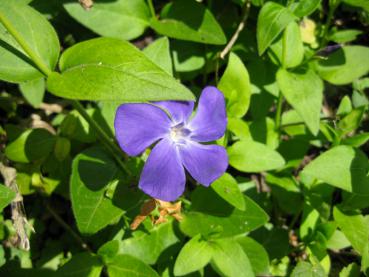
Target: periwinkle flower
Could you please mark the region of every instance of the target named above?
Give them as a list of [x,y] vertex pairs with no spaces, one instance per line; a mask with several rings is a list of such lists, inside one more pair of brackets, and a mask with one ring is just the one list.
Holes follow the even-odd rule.
[[190,118],[194,107],[194,102],[188,101],[166,101],[147,103],[136,103],[122,104],[117,110],[114,124],[117,139],[120,146],[129,156],[137,156],[157,141],[147,160],[140,177],[139,188],[154,198],[166,201],[174,201],[184,192],[185,184],[185,169],[200,184],[208,186],[225,172],[228,165],[228,155],[222,146],[200,143],[213,141],[223,136],[227,125],[224,96],[216,87],[208,86],[203,90],[199,100],[197,111],[193,118]]

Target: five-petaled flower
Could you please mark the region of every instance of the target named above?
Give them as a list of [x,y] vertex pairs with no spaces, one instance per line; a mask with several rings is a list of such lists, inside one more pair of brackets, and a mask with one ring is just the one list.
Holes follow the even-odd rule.
[[210,142],[220,138],[224,135],[227,123],[224,95],[216,88],[209,85],[203,90],[199,100],[197,111],[193,118],[190,118],[195,103],[191,101],[164,101],[148,103],[136,103],[122,104],[117,110],[114,124],[117,139],[120,146],[128,155],[134,156],[138,155],[157,141],[147,160],[140,177],[139,188],[154,198],[166,201],[174,201],[184,192],[185,184],[185,169],[200,184],[208,186],[225,172],[228,165],[228,157],[225,149],[220,145],[203,144],[199,142]]

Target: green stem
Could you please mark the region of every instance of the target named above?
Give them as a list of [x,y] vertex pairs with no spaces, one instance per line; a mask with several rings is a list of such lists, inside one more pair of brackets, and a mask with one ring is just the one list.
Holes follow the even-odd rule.
[[320,48],[324,48],[328,43],[329,41],[327,37],[328,35],[329,28],[331,24],[331,22],[333,18],[334,13],[337,6],[338,5],[332,5],[334,6],[329,6],[328,9],[329,9],[327,19],[325,24],[323,28],[322,41]]
[[275,120],[275,128],[278,132],[280,131],[281,123],[281,118],[283,102],[283,96],[281,92],[279,92],[279,95],[277,105]]
[[90,125],[97,133],[101,140],[105,145],[108,150],[109,150],[123,170],[124,171],[129,175],[131,175],[131,173],[127,166],[122,162],[121,157],[123,153],[119,147],[117,145],[107,134],[99,125],[86,111],[82,105],[79,101],[72,100],[72,105]]
[[[304,122],[293,122],[295,123],[290,123],[281,125],[280,127],[282,128],[301,125],[307,124]],[[322,117],[321,116],[320,121],[325,121],[336,120],[336,118],[334,117]]]
[[93,251],[90,248],[76,232],[59,216],[47,203],[46,207],[47,209],[57,222],[68,232],[74,237],[76,241],[78,241],[83,249],[88,251],[91,252]]
[[10,21],[0,12],[0,21],[11,35],[13,36],[18,43],[28,55],[41,72],[47,76],[51,74],[51,70],[45,63],[34,51],[28,44],[26,41],[19,32],[15,29]]
[[156,15],[153,3],[153,0],[148,0],[148,4],[151,15],[153,18],[156,18]]

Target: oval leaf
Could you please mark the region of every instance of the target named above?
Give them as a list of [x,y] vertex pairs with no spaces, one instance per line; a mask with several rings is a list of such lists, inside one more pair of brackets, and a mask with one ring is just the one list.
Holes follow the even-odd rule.
[[108,273],[110,277],[122,277],[120,276],[129,277],[136,277],[140,276],[151,277],[159,277],[159,275],[149,266],[140,260],[131,256],[127,255],[118,255],[114,257],[116,258],[111,259],[107,265]]
[[134,39],[142,35],[149,23],[150,13],[148,8],[144,0],[132,0],[128,1],[124,0],[117,0],[113,1],[103,1],[101,2],[97,1],[89,10],[85,10],[78,2],[64,4],[64,7],[69,14],[79,22],[96,33],[102,36],[117,38],[127,40]]
[[227,67],[219,83],[218,87],[223,93],[226,99],[227,103],[227,115],[239,118],[243,117],[246,113],[249,107],[251,94],[251,86],[248,72],[246,68],[240,59],[235,53],[230,53],[229,59]]
[[324,88],[322,80],[311,70],[293,73],[282,69],[277,72],[277,78],[278,86],[290,105],[294,108],[304,121],[311,132],[315,135],[319,132],[320,118],[320,114],[323,98],[323,90]]
[[13,190],[1,184],[0,185],[0,211],[2,211],[7,205],[11,203],[11,201],[15,198],[16,194]]
[[174,272],[175,276],[182,276],[201,269],[207,264],[208,264],[212,256],[213,250],[210,244],[206,241],[202,239],[200,234],[194,237],[184,245],[179,254],[176,260],[174,267]]
[[76,220],[77,226],[81,233],[90,234],[95,233],[113,221],[120,217],[123,213],[122,209],[113,204],[113,200],[105,196],[107,188],[114,180],[114,176],[117,170],[115,163],[104,151],[98,148],[90,148],[77,155],[73,161],[72,168],[72,173],[70,183],[70,192],[73,212]]
[[156,40],[144,49],[143,52],[149,59],[165,71],[172,76],[173,74],[172,69],[173,65],[172,64],[172,60],[170,52],[169,40],[167,37],[163,37]]
[[285,28],[290,22],[297,18],[286,8],[279,4],[272,2],[267,2],[262,8],[259,14],[257,24],[257,35],[258,49],[259,55],[263,54],[273,41]]
[[71,99],[92,100],[117,100],[135,102],[167,100],[194,100],[192,93],[164,71],[152,62],[140,51],[129,43],[121,40],[108,38],[99,38],[83,42],[75,45],[64,52],[61,58],[60,63],[61,74],[52,72],[47,81],[48,90],[58,96]]
[[239,170],[243,172],[258,172],[276,169],[282,167],[285,163],[283,158],[277,151],[273,150],[265,145],[261,143],[250,140],[240,141],[235,143],[227,149],[229,157],[229,161],[230,165]]
[[151,27],[160,34],[170,37],[178,39],[210,44],[222,45],[226,43],[226,38],[222,29],[213,15],[204,5],[195,1],[181,0],[177,0],[167,6],[166,14],[165,17],[160,20],[153,18],[151,21]]
[[369,47],[359,46],[345,46],[328,56],[328,58],[315,63],[318,74],[325,80],[333,84],[338,85],[343,85],[348,84],[361,77],[365,75],[369,72]]
[[368,160],[365,154],[359,150],[351,147],[342,145],[332,148],[319,156],[305,167],[302,173],[323,181],[331,185],[350,192],[359,193],[369,195],[369,178],[367,175],[369,168]]

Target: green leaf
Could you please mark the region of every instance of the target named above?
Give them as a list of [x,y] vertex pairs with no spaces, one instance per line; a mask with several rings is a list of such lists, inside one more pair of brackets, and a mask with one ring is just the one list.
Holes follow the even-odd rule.
[[108,263],[110,259],[114,258],[118,253],[119,251],[119,241],[117,240],[111,240],[102,245],[98,250],[98,255],[102,257],[105,263]]
[[202,239],[200,234],[198,234],[185,244],[181,250],[176,260],[174,268],[174,274],[177,276],[182,276],[201,269],[207,264],[208,264],[211,258],[213,253],[213,249],[210,243]]
[[202,234],[204,236],[210,236],[213,234],[217,234],[223,237],[230,237],[252,231],[265,224],[268,220],[268,215],[252,200],[246,196],[244,196],[245,206],[245,210],[243,211],[234,208],[213,191],[205,188],[199,187],[192,195],[192,210],[184,215],[184,219],[180,223],[180,228],[182,232],[191,237],[193,237],[198,234]]
[[282,41],[283,45],[282,58],[282,65],[286,68],[290,68],[298,66],[303,60],[304,56],[304,49],[299,26],[296,22],[292,21],[294,22],[289,23],[286,28],[283,34]]
[[259,55],[262,55],[265,51],[290,22],[294,21],[297,18],[289,10],[281,5],[274,2],[267,2],[262,8],[259,14],[257,24],[257,35],[258,49]]
[[219,90],[223,92],[227,102],[227,115],[231,117],[235,117],[239,118],[243,117],[246,113],[249,107],[251,94],[251,86],[248,72],[246,68],[240,59],[235,53],[230,53],[229,59],[227,67],[218,85]]
[[[51,70],[53,70],[57,62],[60,50],[58,38],[54,29],[44,17],[32,8],[17,1],[0,1],[0,13],[6,18],[25,40],[30,48],[34,51]],[[0,79],[5,81],[17,83],[37,79],[43,77],[43,74],[36,68],[22,48],[0,22],[0,55],[1,59],[0,68]]]
[[132,0],[128,1],[122,0],[117,0],[115,1],[97,1],[89,10],[85,10],[78,2],[64,4],[64,7],[71,16],[79,22],[99,35],[126,40],[134,39],[142,35],[149,24],[150,12],[144,0]]
[[166,15],[159,20],[155,18],[151,18],[151,27],[160,34],[177,39],[209,44],[222,45],[226,43],[226,38],[221,27],[216,20],[212,13],[202,4],[195,1],[182,0],[178,0],[166,6]]
[[49,153],[53,150],[55,142],[55,137],[49,132],[44,129],[29,129],[25,131],[17,138],[9,144],[7,146],[5,149],[5,155],[11,160],[17,162],[21,162],[26,163],[46,157]]
[[113,259],[111,260],[107,266],[109,277],[122,277],[120,276],[128,277],[138,277],[142,276],[149,277],[159,277],[159,275],[150,267],[146,264],[140,260],[129,255],[118,255]]
[[282,69],[277,72],[277,79],[278,85],[286,99],[302,118],[311,132],[315,135],[319,132],[320,120],[320,114],[323,97],[323,90],[324,88],[322,80],[311,69],[303,72],[296,72],[292,73]]
[[7,205],[11,203],[11,201],[15,198],[16,194],[14,191],[7,187],[1,184],[0,185],[0,211],[2,211]]
[[226,173],[224,175],[211,184],[211,188],[221,197],[229,203],[235,207],[240,210],[244,210],[245,208],[245,202],[242,194],[238,186],[237,182],[230,174]]
[[369,72],[369,47],[359,46],[345,46],[328,56],[328,58],[315,63],[316,69],[320,76],[325,80],[333,84],[338,85],[343,85],[351,83],[357,79],[365,75]]
[[152,62],[140,51],[129,43],[121,40],[108,38],[98,38],[78,43],[63,53],[60,62],[60,68],[63,73],[52,73],[47,80],[47,84],[48,90],[58,96],[71,99],[92,100],[116,100],[136,102],[166,100],[194,100],[193,94],[163,70]]
[[255,276],[252,270],[252,268],[248,257],[239,244],[235,240],[231,239],[221,239],[219,240],[215,240],[212,242],[213,250],[213,254],[211,263],[214,268],[221,276],[234,277],[250,277]]
[[168,222],[154,227],[150,232],[138,230],[133,233],[133,237],[123,240],[120,245],[120,254],[128,254],[135,257],[140,259],[148,264],[155,264],[159,258],[163,251],[164,251],[175,244],[179,242],[179,238],[176,235],[173,228],[173,222]]
[[351,112],[352,110],[352,104],[349,96],[345,95],[342,99],[337,110],[336,114],[339,115],[345,115]]
[[363,133],[353,136],[354,137],[349,137],[345,139],[344,139],[340,142],[345,145],[349,145],[355,147],[359,147],[366,143],[369,139],[369,132],[365,132],[367,133]]
[[19,87],[21,92],[23,96],[27,101],[29,103],[34,107],[37,108],[39,107],[43,100],[45,92],[45,79],[43,78],[39,78],[41,79],[37,79],[28,81],[21,83]]
[[363,33],[362,31],[353,29],[345,29],[347,30],[342,30],[334,32],[334,33],[329,36],[329,40],[333,41],[337,43],[346,43],[352,41],[354,41],[357,37]]
[[56,276],[67,276],[84,277],[88,276],[89,277],[99,277],[102,271],[103,265],[98,256],[86,252],[82,253],[76,254],[56,272]]
[[339,132],[340,132],[342,136],[347,134],[357,129],[360,125],[362,118],[363,118],[366,107],[363,107],[353,110],[348,114],[341,120],[339,121],[338,126]]
[[291,277],[325,277],[326,275],[322,266],[318,263],[314,265],[304,261],[300,261],[297,265],[292,272]]
[[239,237],[241,238],[237,238],[237,242],[238,242],[249,259],[250,262],[252,266],[253,272],[258,276],[268,276],[269,270],[269,259],[267,251],[265,250],[263,246],[251,238],[249,237]]
[[252,139],[250,132],[249,127],[247,123],[241,119],[237,118],[228,118],[227,127],[227,129],[233,133],[237,138],[238,139],[244,140],[248,139]]
[[239,170],[243,172],[258,172],[271,170],[281,168],[285,163],[283,157],[276,151],[272,149],[261,143],[250,140],[246,140],[244,141],[240,141],[235,143],[227,149],[229,157],[229,161],[230,165]]
[[362,276],[360,272],[360,268],[356,263],[352,263],[342,269],[339,275],[339,277],[358,277]]
[[334,147],[319,156],[305,167],[302,173],[323,181],[333,186],[340,188],[349,192],[364,194],[369,194],[369,178],[367,175],[369,168],[368,160],[365,154],[359,150],[351,147],[342,145]]
[[321,2],[321,0],[300,0],[299,2],[292,7],[293,12],[296,16],[301,18],[302,17],[307,16],[314,12],[319,6]]
[[369,267],[369,243],[368,239],[369,235],[369,226],[367,218],[360,214],[350,213],[352,214],[346,214],[341,211],[336,207],[334,207],[333,214],[334,218],[337,223],[339,227],[346,237],[351,243],[352,247],[362,256],[362,262],[361,266],[363,272]]
[[70,183],[70,190],[73,213],[76,220],[77,226],[81,233],[87,234],[91,234],[95,233],[110,223],[116,220],[123,214],[123,210],[114,204],[113,199],[106,197],[105,193],[108,187],[114,180],[117,169],[113,160],[106,154],[104,150],[97,148],[90,148],[77,155],[73,161],[72,168],[72,173]]
[[144,49],[143,52],[148,58],[162,69],[168,73],[168,74],[173,75],[172,64],[172,59],[170,53],[169,39],[167,37],[163,37],[156,40]]

